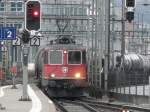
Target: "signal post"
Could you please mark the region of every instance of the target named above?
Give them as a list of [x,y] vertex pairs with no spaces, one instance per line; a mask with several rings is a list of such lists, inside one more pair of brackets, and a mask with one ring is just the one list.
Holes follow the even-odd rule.
[[[40,30],[41,22],[41,4],[39,0],[28,0],[25,4],[25,28],[21,33],[21,40],[23,44],[23,94],[20,100],[23,101],[28,101],[30,100],[28,96],[27,90],[28,82],[28,66],[27,68],[28,64],[29,50],[30,44],[29,46],[29,41],[33,40],[32,39],[31,34],[33,31],[36,32]],[[36,37],[36,35],[32,36],[35,37]]]

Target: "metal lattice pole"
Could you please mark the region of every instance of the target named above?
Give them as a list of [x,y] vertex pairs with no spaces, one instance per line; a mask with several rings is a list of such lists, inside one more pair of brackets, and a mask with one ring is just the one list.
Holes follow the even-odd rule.
[[105,17],[106,15],[105,20],[106,20],[105,23],[105,34],[106,32],[105,37],[105,54],[104,69],[104,96],[103,97],[106,101],[108,98],[108,77],[109,63],[109,52],[110,48],[109,44],[110,38],[110,0],[106,0],[105,3]]
[[114,46],[115,32],[115,28],[114,30],[115,26],[115,0],[112,0],[111,4],[112,2],[112,26],[111,30],[112,34],[111,39],[111,50],[112,52],[111,51],[112,55],[112,67],[114,67]]
[[121,45],[121,56],[123,57],[125,53],[125,7],[124,3],[125,5],[125,0],[122,0],[122,32],[121,37],[122,35],[121,40],[122,40]]
[[94,84],[94,76],[93,65],[94,67],[93,62],[94,58],[93,55],[94,50],[93,52],[94,46],[94,0],[92,0],[92,18],[93,16],[92,21],[92,49],[91,53],[92,51],[91,56],[91,65],[92,63],[91,70],[91,77],[92,75],[91,79],[92,81],[91,80],[93,86]]

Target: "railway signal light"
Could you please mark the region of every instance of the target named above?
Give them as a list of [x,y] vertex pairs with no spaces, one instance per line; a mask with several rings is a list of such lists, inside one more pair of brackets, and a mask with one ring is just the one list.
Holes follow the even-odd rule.
[[131,7],[135,7],[136,1],[137,0],[125,0],[125,4],[126,8]]
[[25,12],[25,29],[29,31],[33,30],[37,31],[40,30],[41,24],[40,26],[41,22],[41,5],[40,1],[36,0],[29,0],[27,1],[25,7],[26,5]]
[[125,0],[125,6],[127,10],[126,13],[126,19],[127,19],[130,24],[131,22],[134,18],[134,9],[136,4],[136,0]]

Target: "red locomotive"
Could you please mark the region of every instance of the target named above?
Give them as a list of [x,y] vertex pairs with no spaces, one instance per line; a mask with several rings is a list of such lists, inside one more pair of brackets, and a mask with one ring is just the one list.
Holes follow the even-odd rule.
[[40,81],[40,84],[42,88],[46,89],[48,94],[53,97],[64,97],[68,96],[75,97],[83,95],[83,91],[87,84],[86,77],[87,79],[86,62],[86,48],[81,45],[76,45],[73,39],[65,38],[64,36],[63,38],[52,41],[50,45],[47,45],[40,48],[37,54],[35,62],[35,72],[37,76]]

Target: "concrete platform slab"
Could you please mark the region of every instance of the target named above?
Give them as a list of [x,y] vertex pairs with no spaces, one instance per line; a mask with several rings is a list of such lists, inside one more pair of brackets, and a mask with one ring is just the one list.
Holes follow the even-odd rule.
[[49,100],[49,98],[43,94],[41,90],[33,84],[29,85],[28,86],[28,91],[29,99],[30,97],[31,101],[19,101],[20,97],[21,99],[22,93],[22,85],[17,85],[17,88],[19,89],[11,89],[12,86],[5,86],[0,88],[0,104],[3,104],[1,105],[7,109],[4,110],[0,110],[0,112],[2,111],[3,112],[51,112],[49,111],[54,112],[56,112],[56,110],[55,106],[51,100]]

